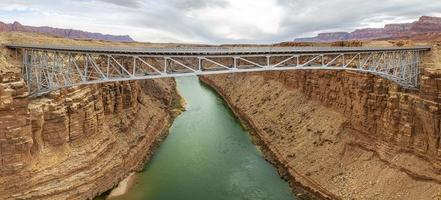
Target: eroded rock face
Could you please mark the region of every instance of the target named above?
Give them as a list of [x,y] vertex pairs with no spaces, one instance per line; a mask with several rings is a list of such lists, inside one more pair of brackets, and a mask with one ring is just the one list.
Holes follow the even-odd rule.
[[439,81],[435,78],[425,81],[422,86],[421,95],[404,92],[400,91],[396,85],[382,79],[379,79],[372,75],[347,72],[343,73],[331,72],[312,73],[310,72],[300,72],[296,73],[288,73],[274,74],[274,76],[266,75],[267,78],[281,79],[288,87],[298,89],[309,98],[320,101],[324,105],[338,111],[351,120],[351,127],[359,132],[361,132],[374,139],[380,139],[398,146],[414,153],[424,156],[436,163],[441,159],[439,153],[440,149],[439,110],[439,103],[434,100],[438,95],[439,89],[428,86]]
[[110,189],[131,172],[141,169],[159,141],[166,136],[166,132],[174,117],[174,109],[179,107],[179,98],[175,89],[174,81],[168,79],[153,81],[117,83],[76,88],[59,92],[43,98],[31,99],[27,98],[27,90],[23,81],[17,78],[13,80],[3,81],[0,86],[0,199],[89,199]]
[[13,173],[17,171],[21,170],[29,164],[31,157],[30,151],[32,144],[32,140],[31,127],[29,123],[30,119],[27,108],[29,100],[25,98],[27,90],[23,82],[12,80],[3,81],[3,77],[0,77],[2,79],[2,83],[0,86],[0,161],[1,159],[0,175]]
[[[419,92],[402,90],[396,84],[373,75],[353,72],[319,71],[299,71],[207,76],[202,79],[222,94],[235,112],[251,126],[258,143],[263,149],[269,160],[279,167],[281,174],[295,184],[300,184],[308,188],[313,192],[327,198],[361,199],[433,199],[441,197],[440,88],[440,73],[431,66],[425,66],[422,77],[422,85]],[[433,63],[430,59],[425,63]]]

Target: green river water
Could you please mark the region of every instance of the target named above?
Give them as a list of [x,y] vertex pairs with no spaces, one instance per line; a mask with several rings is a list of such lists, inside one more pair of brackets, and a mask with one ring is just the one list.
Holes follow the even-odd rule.
[[119,200],[291,200],[296,199],[292,194],[288,184],[279,177],[275,168],[264,160],[261,154],[251,140],[247,132],[241,127],[240,123],[218,95],[209,88],[201,84],[197,77],[186,77],[177,79],[178,90],[187,103],[186,110],[175,120],[168,137],[162,144],[142,173],[137,174],[136,182],[126,195],[115,198]]

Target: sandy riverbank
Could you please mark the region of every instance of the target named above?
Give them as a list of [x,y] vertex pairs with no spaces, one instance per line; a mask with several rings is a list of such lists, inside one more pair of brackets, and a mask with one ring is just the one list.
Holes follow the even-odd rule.
[[134,184],[136,179],[136,175],[135,173],[131,173],[130,175],[120,182],[116,188],[114,188],[106,199],[110,200],[123,195],[126,194],[133,185]]

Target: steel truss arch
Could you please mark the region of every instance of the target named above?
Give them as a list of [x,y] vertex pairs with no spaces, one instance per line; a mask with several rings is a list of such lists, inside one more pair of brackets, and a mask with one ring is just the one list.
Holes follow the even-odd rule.
[[355,71],[374,74],[395,82],[404,88],[417,89],[419,85],[420,66],[423,53],[431,49],[430,47],[380,48],[314,48],[234,48],[230,49],[222,48],[190,48],[186,52],[185,48],[177,49],[151,49],[143,51],[137,50],[129,50],[125,52],[121,50],[87,49],[63,48],[59,47],[55,48],[36,46],[17,46],[11,45],[10,48],[21,49],[23,56],[23,77],[27,83],[31,95],[41,95],[58,89],[81,85],[123,81],[201,75],[247,72],[293,70],[342,70]]

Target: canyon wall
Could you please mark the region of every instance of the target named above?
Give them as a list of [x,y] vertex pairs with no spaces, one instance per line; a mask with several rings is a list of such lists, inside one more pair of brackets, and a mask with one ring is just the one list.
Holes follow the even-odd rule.
[[436,48],[426,57],[419,91],[406,91],[391,82],[373,75],[354,72],[334,71],[305,71],[273,72],[249,74],[235,74],[203,77],[202,80],[212,86],[222,95],[239,117],[249,125],[259,144],[263,149],[268,160],[278,167],[282,176],[287,179],[294,185],[302,185],[312,192],[330,199],[441,199],[441,180],[440,99],[441,73],[439,65],[440,50]]
[[0,59],[1,68],[0,85],[0,199],[90,199],[110,189],[116,185],[131,172],[142,169],[144,164],[160,141],[166,136],[168,129],[180,108],[180,98],[177,93],[174,80],[168,79],[105,84],[74,88],[53,93],[48,96],[30,99],[25,85],[19,74],[19,63],[13,59],[13,53],[2,48]]

